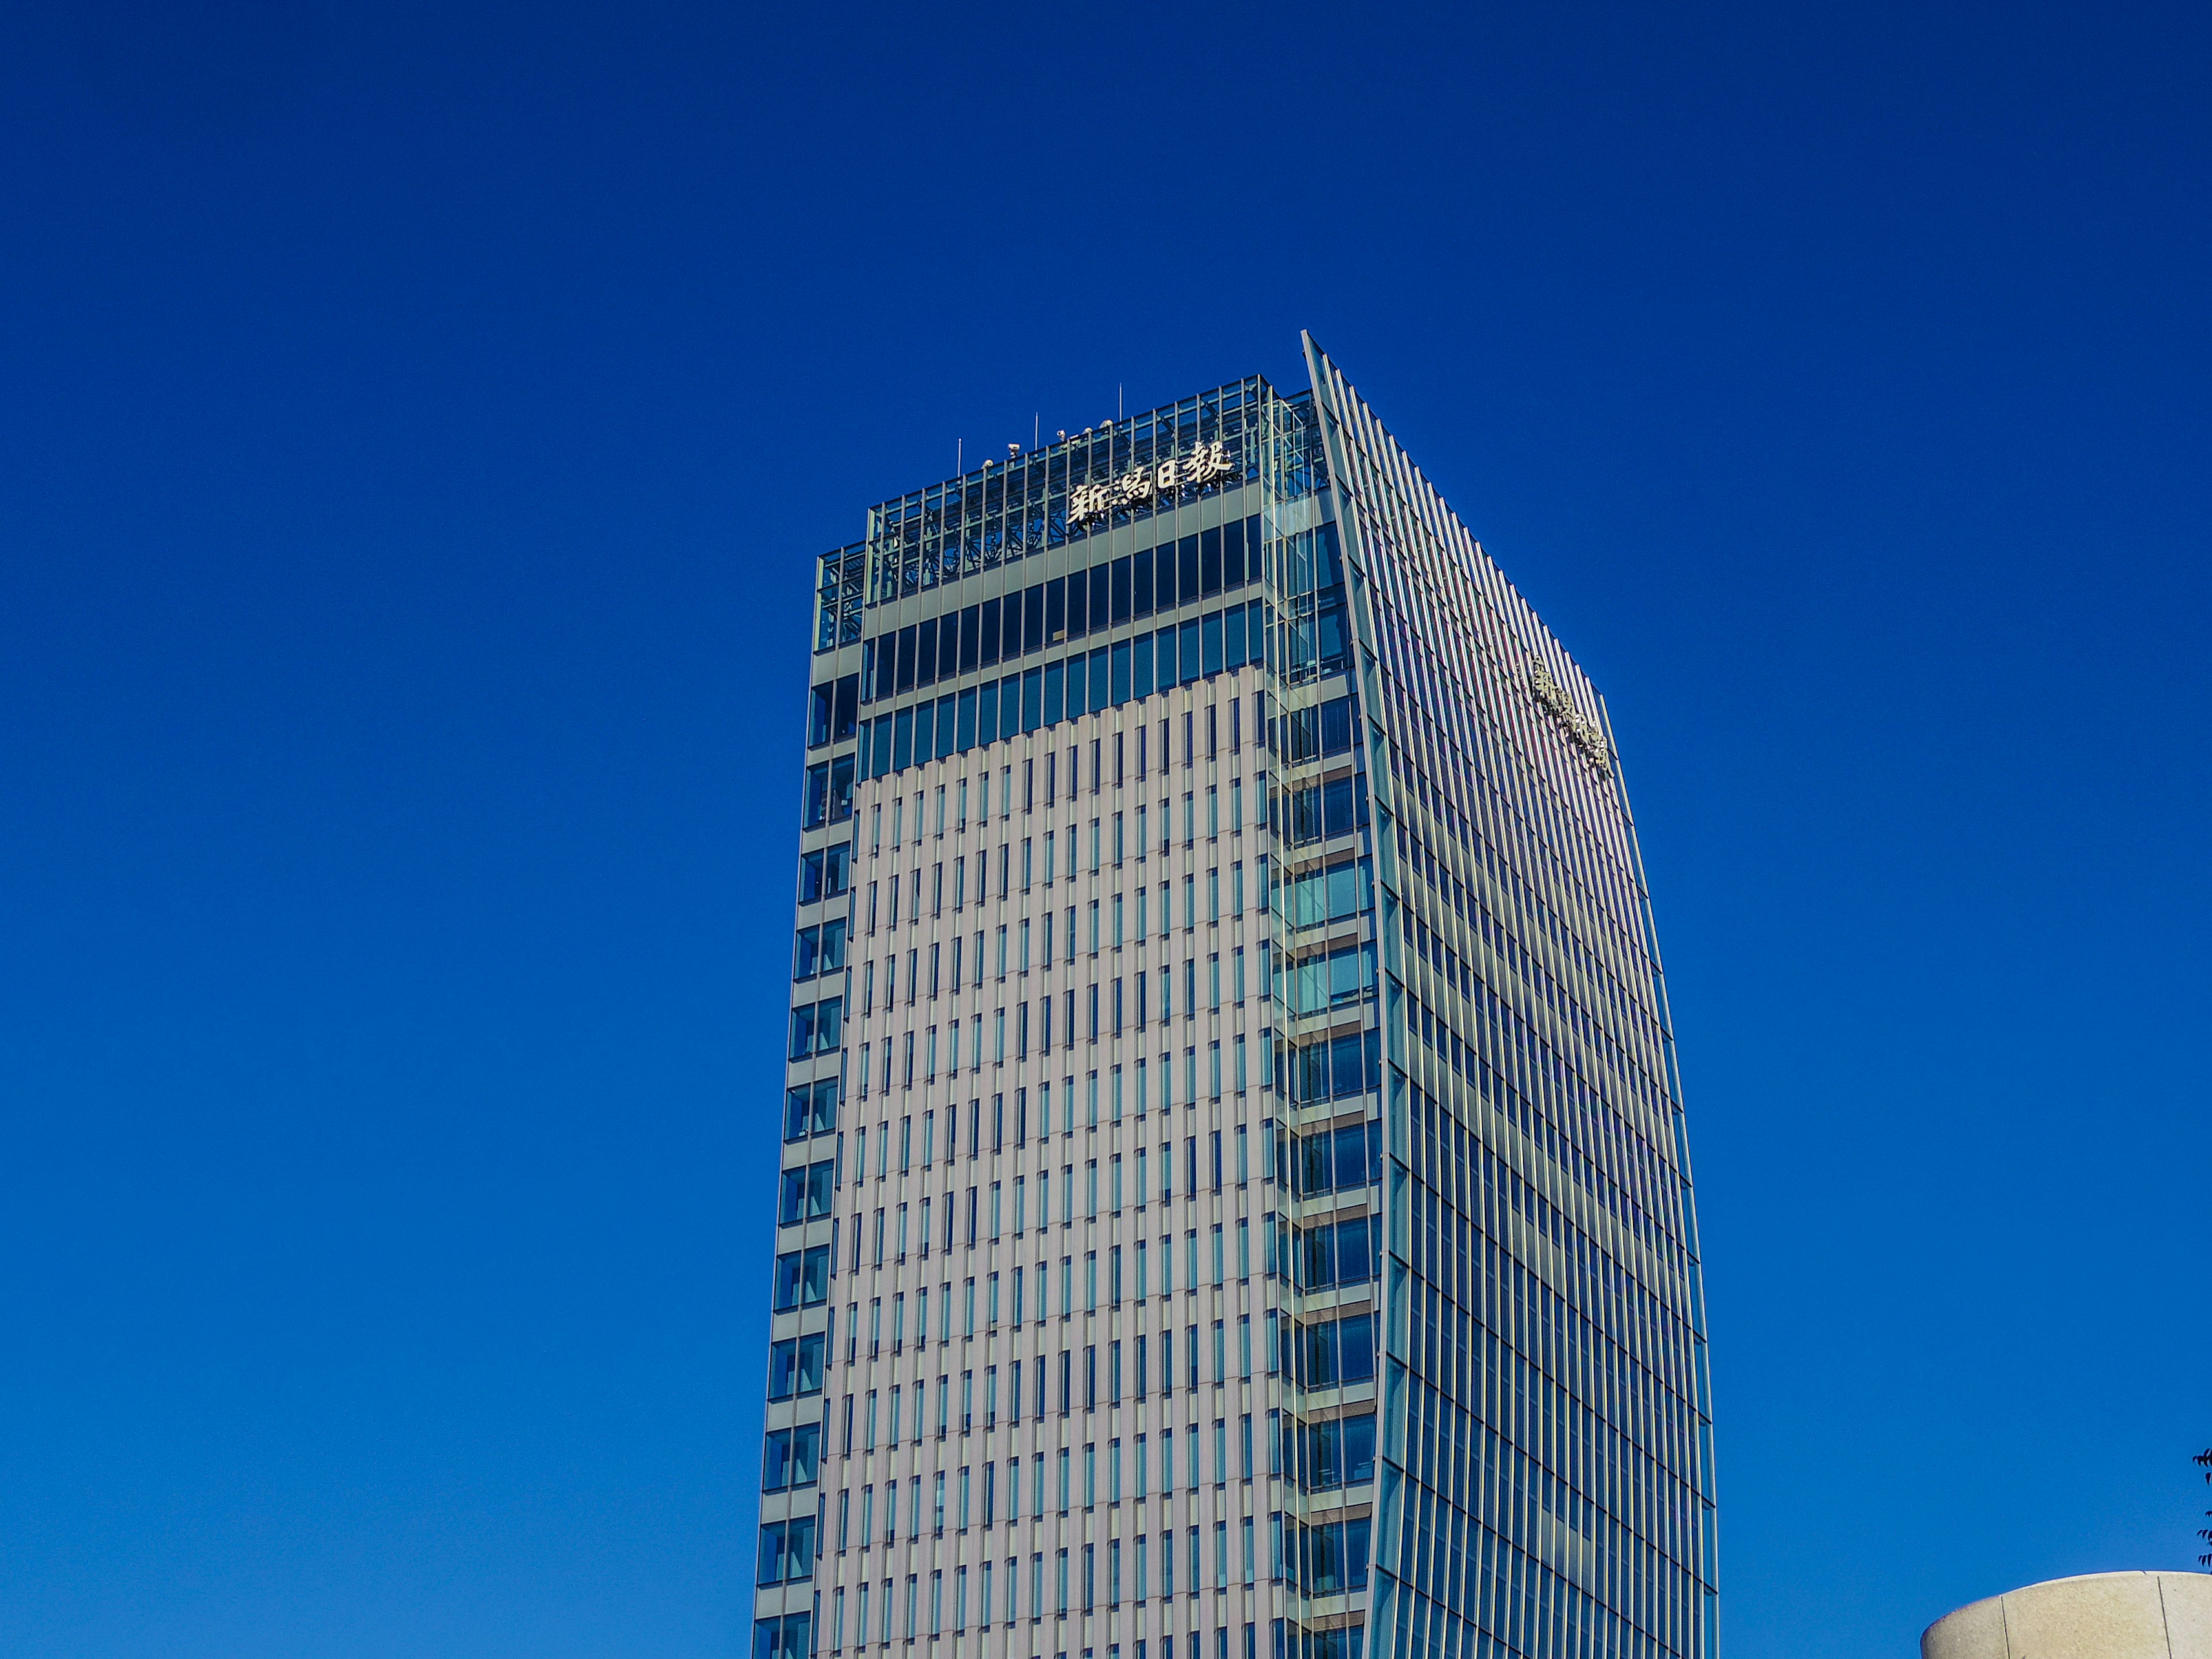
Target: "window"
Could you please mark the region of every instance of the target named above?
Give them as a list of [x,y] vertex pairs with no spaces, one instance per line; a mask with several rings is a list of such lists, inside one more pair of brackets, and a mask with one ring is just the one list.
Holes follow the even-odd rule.
[[775,1492],[812,1486],[817,1480],[820,1425],[817,1424],[769,1432],[764,1448],[763,1491]]
[[1302,1389],[1328,1389],[1373,1379],[1375,1363],[1372,1316],[1363,1314],[1334,1321],[1303,1323],[1285,1320],[1281,1327],[1285,1368]]
[[[811,1651],[811,1613],[803,1613],[773,1618],[756,1620],[751,1659],[806,1659]],[[863,1593],[862,1607],[865,1615],[865,1589]]]
[[837,1121],[838,1085],[834,1077],[787,1090],[783,1136],[787,1142],[835,1130]]
[[1295,1426],[1294,1466],[1302,1488],[1310,1492],[1332,1491],[1346,1485],[1361,1485],[1374,1478],[1375,1419],[1372,1413]]
[[1294,1580],[1310,1595],[1328,1595],[1364,1589],[1367,1584],[1370,1521],[1364,1519],[1298,1527],[1292,1567]]
[[830,1247],[823,1244],[807,1250],[781,1253],[776,1258],[774,1279],[774,1308],[778,1312],[823,1304],[828,1298]]
[[814,1334],[772,1343],[768,1396],[772,1400],[781,1400],[821,1393],[826,1334]]
[[833,1052],[841,1047],[843,999],[837,997],[793,1010],[788,1059],[798,1060],[813,1054]]
[[1356,1217],[1346,1221],[1292,1231],[1292,1281],[1300,1290],[1316,1291],[1337,1285],[1368,1282],[1379,1275],[1382,1229],[1379,1218]]
[[803,1168],[795,1167],[783,1170],[779,1197],[778,1225],[788,1225],[829,1216],[832,1206],[836,1165],[834,1160],[824,1160]]

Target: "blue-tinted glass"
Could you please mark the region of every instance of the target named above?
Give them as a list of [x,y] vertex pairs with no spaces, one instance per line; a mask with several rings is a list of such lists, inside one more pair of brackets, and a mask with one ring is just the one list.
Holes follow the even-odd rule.
[[1338,1322],[1341,1337],[1341,1376],[1346,1382],[1372,1379],[1374,1373],[1374,1359],[1371,1316],[1360,1315]]
[[791,1431],[789,1459],[789,1485],[796,1487],[813,1485],[818,1475],[820,1425],[800,1425]]
[[796,1341],[788,1340],[772,1343],[771,1349],[768,1398],[777,1400],[792,1397],[796,1379],[798,1354]]

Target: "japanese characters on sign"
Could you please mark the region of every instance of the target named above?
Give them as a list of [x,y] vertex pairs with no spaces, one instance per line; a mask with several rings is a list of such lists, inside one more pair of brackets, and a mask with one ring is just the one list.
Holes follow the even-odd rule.
[[1182,488],[1200,486],[1228,476],[1231,471],[1222,441],[1198,444],[1188,454],[1168,458],[1152,465],[1134,466],[1113,481],[1080,484],[1071,490],[1067,508],[1067,522],[1073,526],[1107,517],[1116,509],[1163,501],[1171,501]]
[[1576,744],[1602,773],[1609,770],[1611,757],[1609,744],[1601,727],[1582,715],[1547,669],[1540,664],[1531,664],[1530,684],[1536,701],[1564,725]]

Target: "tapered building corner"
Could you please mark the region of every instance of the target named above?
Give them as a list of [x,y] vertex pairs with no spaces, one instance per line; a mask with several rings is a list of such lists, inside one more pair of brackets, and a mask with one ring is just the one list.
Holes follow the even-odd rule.
[[1646,888],[1604,707],[1587,678],[1310,337],[1307,388],[1285,395],[1258,376],[1054,442],[870,509],[863,538],[817,562],[756,1595],[756,1659],[1350,1659],[1715,1654],[1715,1493],[1702,1294],[1681,1103]]

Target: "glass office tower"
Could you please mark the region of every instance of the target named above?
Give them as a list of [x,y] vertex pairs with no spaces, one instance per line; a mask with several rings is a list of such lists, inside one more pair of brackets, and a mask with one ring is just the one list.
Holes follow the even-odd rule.
[[1288,395],[1255,377],[1019,453],[872,509],[863,539],[819,560],[804,790],[756,1601],[756,1659],[1401,1659],[1407,1656],[1711,1656],[1715,1651],[1714,1485],[1700,1271],[1680,1087],[1644,874],[1603,705],[1589,683],[1326,357],[1308,340],[1309,386]]

